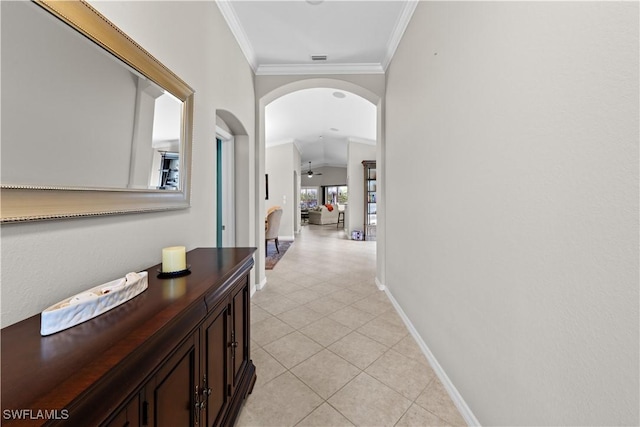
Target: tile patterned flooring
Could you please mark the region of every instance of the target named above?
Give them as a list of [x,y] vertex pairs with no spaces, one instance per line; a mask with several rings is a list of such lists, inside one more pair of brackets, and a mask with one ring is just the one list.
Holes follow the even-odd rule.
[[251,318],[252,357],[257,369],[257,381],[240,414],[235,426],[466,426],[464,421],[384,292],[379,291],[375,284],[375,242],[348,241],[343,231],[331,226],[306,225],[284,257],[273,270],[267,271],[267,286],[253,295]]

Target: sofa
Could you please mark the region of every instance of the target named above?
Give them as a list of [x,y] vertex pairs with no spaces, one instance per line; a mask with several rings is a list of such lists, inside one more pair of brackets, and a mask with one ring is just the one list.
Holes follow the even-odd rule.
[[331,212],[326,205],[321,205],[321,206],[314,208],[309,209],[309,224],[315,224],[319,225],[330,224],[336,224],[338,220],[339,209],[337,205],[330,205],[332,208]]

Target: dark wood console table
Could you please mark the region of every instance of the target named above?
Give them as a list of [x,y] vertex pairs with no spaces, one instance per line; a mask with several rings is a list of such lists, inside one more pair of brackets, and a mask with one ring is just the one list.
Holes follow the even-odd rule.
[[148,289],[133,299],[98,317],[69,329],[44,337],[40,336],[40,314],[2,329],[1,389],[2,425],[137,426],[192,426],[233,425],[244,399],[251,391],[256,378],[255,366],[250,358],[250,293],[249,276],[255,248],[200,248],[187,253],[187,264],[191,265],[191,275],[169,279],[157,279],[158,265],[149,268]]

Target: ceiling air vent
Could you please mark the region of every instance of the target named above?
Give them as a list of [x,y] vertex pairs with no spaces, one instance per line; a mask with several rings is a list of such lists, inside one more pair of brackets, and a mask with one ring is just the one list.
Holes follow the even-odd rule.
[[311,55],[311,59],[314,61],[326,61],[327,59],[327,55]]

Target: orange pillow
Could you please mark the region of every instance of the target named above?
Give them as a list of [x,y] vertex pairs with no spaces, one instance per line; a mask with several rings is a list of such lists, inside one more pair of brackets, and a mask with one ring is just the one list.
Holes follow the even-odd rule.
[[332,205],[330,204],[325,204],[325,205],[327,208],[330,213],[333,209],[334,209]]

